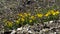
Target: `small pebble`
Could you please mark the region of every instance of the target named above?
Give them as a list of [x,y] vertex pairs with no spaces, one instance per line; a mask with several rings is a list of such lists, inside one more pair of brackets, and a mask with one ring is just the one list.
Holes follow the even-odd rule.
[[22,30],[22,26],[21,28],[17,28],[17,31]]
[[33,32],[29,30],[28,33],[32,33]]
[[11,34],[15,34],[17,32],[14,30],[12,30]]

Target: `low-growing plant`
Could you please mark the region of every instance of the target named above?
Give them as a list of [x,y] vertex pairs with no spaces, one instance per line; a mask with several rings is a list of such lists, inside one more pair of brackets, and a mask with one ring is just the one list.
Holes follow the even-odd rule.
[[14,23],[11,21],[6,20],[4,21],[5,23],[5,27],[12,28],[12,29],[15,28],[20,27],[22,24],[22,26],[27,24],[31,24],[29,25],[36,23],[41,23],[46,21],[55,20],[59,18],[59,14],[60,14],[59,10],[48,10],[47,13],[42,14],[44,13],[37,13],[33,15],[34,14],[28,13],[21,13],[17,14],[18,19],[14,21],[16,22]]

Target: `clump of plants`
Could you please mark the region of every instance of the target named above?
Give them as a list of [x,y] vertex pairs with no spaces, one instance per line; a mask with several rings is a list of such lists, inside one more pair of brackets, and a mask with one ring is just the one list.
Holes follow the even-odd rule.
[[31,14],[30,12],[26,13],[21,13],[17,14],[17,18],[18,16],[17,21],[16,19],[14,23],[10,21],[6,20],[3,22],[5,22],[5,26],[9,28],[13,28],[11,29],[16,28],[22,25],[22,26],[27,24],[31,24],[30,25],[34,23],[40,23],[52,20],[57,20],[59,18],[59,14],[60,14],[59,10],[48,10],[47,13],[43,13],[45,14],[41,13]]

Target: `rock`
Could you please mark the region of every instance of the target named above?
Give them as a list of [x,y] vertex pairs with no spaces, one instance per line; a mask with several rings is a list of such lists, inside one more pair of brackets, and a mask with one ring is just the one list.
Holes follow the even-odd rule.
[[9,34],[15,34],[17,32],[15,30],[11,30],[13,31]]
[[49,21],[50,24],[54,22],[53,21]]
[[17,28],[17,31],[22,30],[22,26],[21,28]]
[[53,33],[56,34],[56,32]]
[[33,33],[33,32],[29,30],[28,33]]

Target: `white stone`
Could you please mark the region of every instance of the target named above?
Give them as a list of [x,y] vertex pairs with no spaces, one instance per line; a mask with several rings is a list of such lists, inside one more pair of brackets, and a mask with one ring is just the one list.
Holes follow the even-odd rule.
[[27,32],[29,30],[27,27]]
[[22,26],[21,28],[17,28],[17,31],[22,30]]
[[12,30],[11,34],[15,34],[16,31],[14,30]]
[[56,34],[56,32],[53,33]]
[[54,22],[53,21],[49,21],[50,24]]
[[29,30],[28,33],[32,33],[33,32]]

